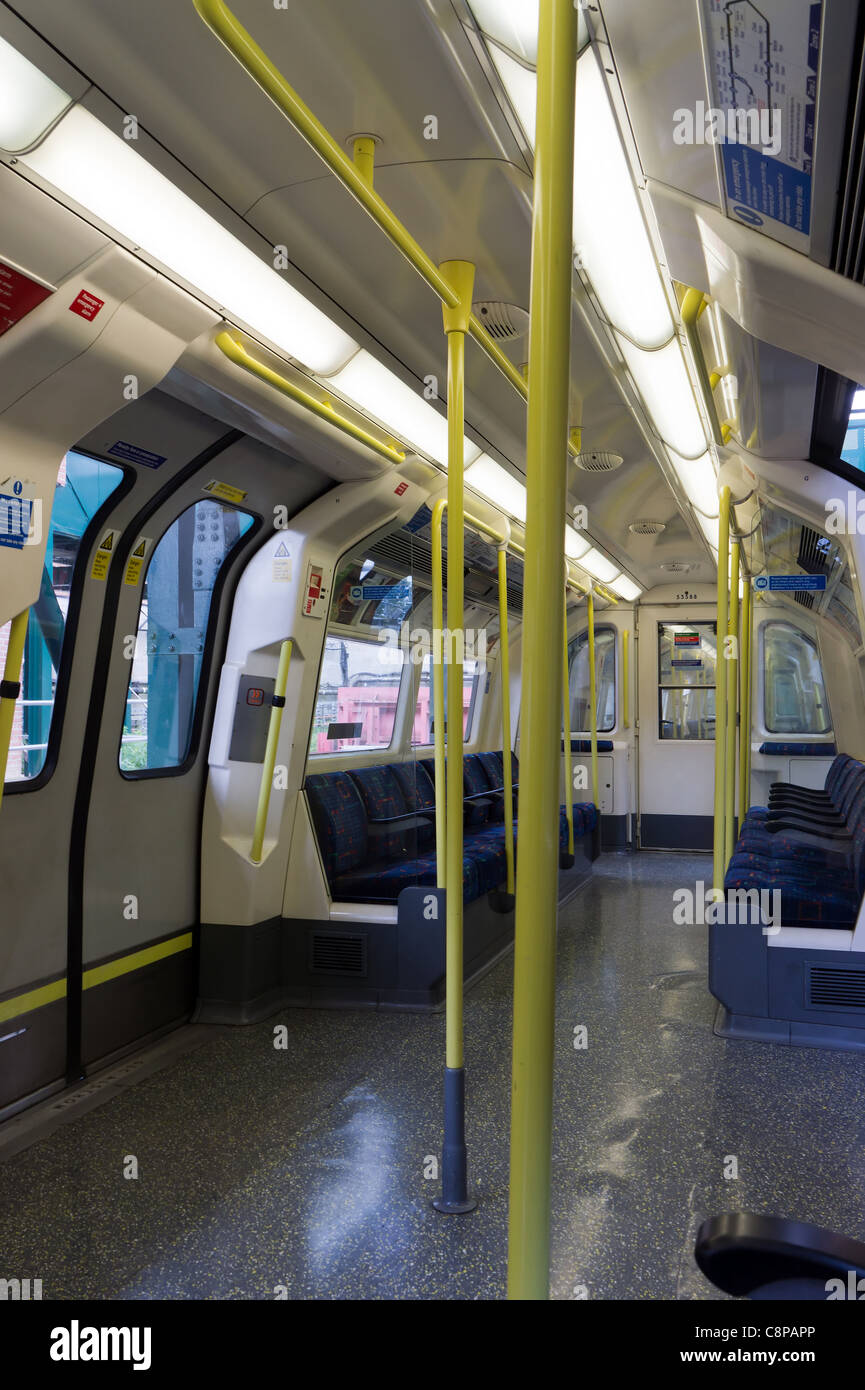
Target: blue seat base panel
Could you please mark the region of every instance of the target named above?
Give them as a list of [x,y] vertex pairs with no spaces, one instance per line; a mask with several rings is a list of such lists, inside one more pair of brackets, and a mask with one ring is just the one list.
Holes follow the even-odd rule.
[[[770,791],[770,806],[750,808],[725,875],[727,922],[710,924],[709,988],[721,1006],[715,1030],[722,1037],[865,1051],[865,953],[840,949],[855,928],[865,888],[865,766],[845,754],[835,757],[822,791],[776,784]],[[813,934],[806,948],[795,931],[780,940],[776,929],[808,928]],[[763,893],[767,919],[757,911]]]
[[[436,881],[434,760],[425,759],[415,763],[391,764],[308,775],[305,789],[331,897],[338,902],[396,903],[404,888],[434,888]],[[501,888],[506,882],[505,821],[502,753],[488,752],[464,757],[464,848],[462,886],[463,903],[468,904]],[[589,859],[597,856],[599,815],[592,803],[573,804],[573,841],[590,845]],[[512,754],[515,857],[518,861],[518,759]],[[566,808],[560,807],[559,848],[566,851],[569,839]]]

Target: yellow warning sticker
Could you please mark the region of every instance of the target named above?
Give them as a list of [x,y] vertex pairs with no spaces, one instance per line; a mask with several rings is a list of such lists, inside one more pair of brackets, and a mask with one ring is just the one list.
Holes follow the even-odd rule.
[[120,534],[120,530],[109,530],[104,535],[96,551],[91,570],[91,577],[98,580],[104,580],[107,574],[114,549],[118,538]]
[[203,491],[213,496],[232,503],[238,504],[246,498],[247,492],[231,485],[216,480],[212,480],[204,486]]
[[139,582],[147,554],[152,543],[152,539],[142,536],[137,540],[127,564],[124,581],[126,586],[137,586]]

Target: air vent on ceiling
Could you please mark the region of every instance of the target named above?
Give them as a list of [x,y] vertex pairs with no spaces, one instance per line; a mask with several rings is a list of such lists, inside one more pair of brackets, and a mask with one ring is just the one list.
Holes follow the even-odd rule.
[[678,574],[688,573],[693,567],[692,565],[684,562],[671,561],[662,563],[660,568],[669,573]]
[[810,610],[814,608],[814,593],[809,591],[796,591],[794,594],[795,601],[805,608]]
[[367,935],[314,931],[309,934],[309,973],[331,975],[367,976]]
[[623,462],[622,456],[608,451],[591,451],[578,453],[574,460],[577,466],[584,471],[597,473],[613,471],[621,466]]
[[808,1003],[814,1007],[865,1011],[865,969],[842,966],[821,966],[810,964],[808,968]]
[[831,541],[803,524],[801,528],[799,550],[796,563],[809,575],[818,575],[826,573],[829,567],[829,553],[831,549]]
[[660,534],[666,529],[666,525],[663,521],[646,518],[642,518],[635,521],[629,524],[629,529],[633,534],[647,536]]
[[529,326],[529,313],[519,306],[500,301],[480,301],[473,304],[473,311],[490,335],[498,341],[515,341],[525,336]]

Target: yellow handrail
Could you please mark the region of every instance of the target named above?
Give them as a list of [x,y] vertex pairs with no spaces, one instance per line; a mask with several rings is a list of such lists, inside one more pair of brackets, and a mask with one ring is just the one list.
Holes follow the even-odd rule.
[[[355,162],[327,130],[228,7],[224,0],[193,0],[196,9],[204,22],[342,183],[439,298],[445,308],[456,308],[460,301],[458,290],[427,254],[364,175],[362,166]],[[466,331],[522,397],[527,400],[527,386],[517,367],[511,362],[474,314],[469,314]],[[569,439],[567,449],[575,456],[579,451]]]
[[725,442],[715,403],[711,382],[697,326],[697,320],[705,305],[705,296],[696,289],[687,288],[681,307],[681,317],[696,369],[714,440],[717,445],[721,445]]
[[600,814],[598,787],[597,711],[596,660],[594,618],[594,595],[590,592],[587,598],[590,693],[590,726],[592,785],[592,799]]
[[739,750],[739,827],[740,833],[750,805],[750,760],[751,688],[752,592],[750,576],[744,575],[741,623],[740,654],[740,703]]
[[725,835],[726,707],[727,675],[724,660],[724,648],[728,619],[730,489],[726,485],[721,488],[719,498],[719,540],[717,580],[715,725],[713,856],[713,888],[716,894],[723,891],[725,872]]
[[20,679],[29,614],[29,609],[25,609],[11,621],[0,696],[0,804],[2,799],[17,698],[20,691]]
[[250,858],[255,865],[261,862],[266,824],[270,800],[288,676],[293,640],[289,638],[282,643],[272,703],[266,748],[260,783],[259,794]]
[[237,365],[256,376],[338,429],[370,448],[390,463],[402,463],[406,457],[405,453],[377,439],[367,431],[346,418],[338,414],[330,403],[319,400],[295,383],[275,371],[253,357],[235,335],[225,329],[216,334],[215,344],[224,355]]
[[561,624],[559,602],[550,602],[550,546],[564,547],[571,309],[573,172],[577,13],[572,0],[540,0],[537,70],[537,122],[532,240],[529,351],[531,391],[528,404],[526,552],[524,574],[522,751],[520,777],[520,878],[517,889],[514,979],[509,1212],[508,1298],[545,1299],[549,1296],[550,1202],[556,930],[558,887],[560,748],[559,731]]
[[623,645],[623,725],[626,729],[630,727],[629,718],[629,630],[624,630],[622,635]]
[[448,499],[438,499],[433,508],[431,532],[432,546],[432,603],[433,625],[432,676],[433,698],[435,789],[436,803],[436,845],[437,887],[445,890],[447,882],[446,852],[445,724],[444,666],[444,621],[442,555],[442,522]]
[[726,674],[727,678],[725,800],[725,871],[732,856],[735,842],[736,786],[738,728],[737,724],[738,700],[739,584],[740,544],[738,540],[732,542],[730,549],[730,576],[728,626],[731,650],[727,658]]

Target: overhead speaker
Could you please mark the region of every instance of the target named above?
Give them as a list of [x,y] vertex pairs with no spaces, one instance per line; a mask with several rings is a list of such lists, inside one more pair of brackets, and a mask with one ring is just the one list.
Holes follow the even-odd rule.
[[666,525],[663,521],[646,518],[642,518],[635,521],[629,524],[629,531],[636,535],[648,536],[660,534],[666,529]]
[[579,453],[574,460],[575,464],[584,471],[595,473],[601,473],[613,471],[619,468],[623,462],[622,456],[608,451],[590,451]]
[[472,305],[473,312],[483,325],[492,338],[498,341],[514,341],[522,338],[527,334],[529,326],[529,315],[526,310],[516,305],[501,301],[478,301]]

